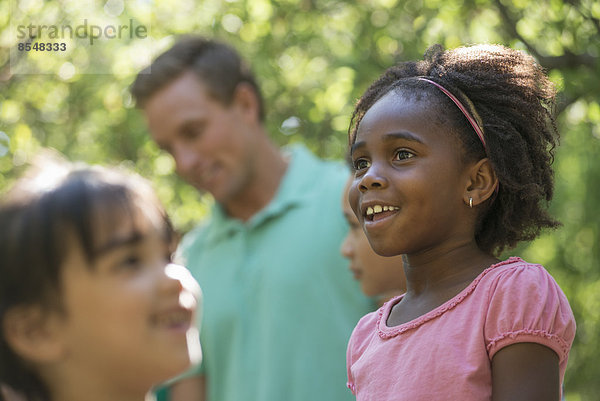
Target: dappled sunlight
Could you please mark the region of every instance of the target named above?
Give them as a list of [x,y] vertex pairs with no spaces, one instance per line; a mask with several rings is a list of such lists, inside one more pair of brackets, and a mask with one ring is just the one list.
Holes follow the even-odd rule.
[[[519,248],[526,260],[545,265],[565,291],[578,320],[578,330],[566,376],[566,391],[569,401],[592,401],[600,392],[600,347],[596,338],[600,328],[600,100],[598,40],[598,2],[508,0],[467,2],[460,0],[367,0],[363,1],[245,0],[180,0],[175,8],[168,0],[100,1],[90,17],[89,1],[0,1],[0,43],[7,51],[0,54],[0,193],[4,192],[16,176],[41,148],[54,148],[73,160],[84,160],[91,163],[131,165],[140,174],[151,179],[176,228],[184,233],[208,216],[213,198],[199,193],[176,176],[172,158],[152,143],[142,114],[136,109],[128,88],[139,70],[172,44],[179,35],[191,33],[213,35],[234,45],[251,64],[265,96],[266,125],[274,142],[281,145],[303,142],[321,157],[343,159],[347,146],[347,130],[354,104],[366,87],[386,68],[398,61],[420,58],[430,45],[437,43],[450,47],[473,43],[502,43],[529,53],[544,66],[559,92],[557,108],[561,143],[555,154],[555,194],[549,210],[564,225]],[[147,38],[131,38],[110,42],[110,29],[97,38],[65,38],[66,52],[18,51],[17,25],[82,25],[87,17],[87,27],[126,26],[147,28]],[[36,186],[47,188],[62,177],[60,169],[48,171]]]

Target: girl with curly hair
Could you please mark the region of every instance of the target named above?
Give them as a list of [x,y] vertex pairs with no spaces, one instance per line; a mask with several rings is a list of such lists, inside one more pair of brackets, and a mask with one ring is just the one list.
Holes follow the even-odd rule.
[[355,174],[348,199],[374,250],[382,256],[403,255],[408,292],[389,301],[377,311],[362,318],[353,332],[347,351],[348,385],[358,400],[559,400],[568,356],[575,333],[575,321],[567,299],[551,275],[541,265],[529,263],[516,256],[501,261],[496,256],[521,241],[534,239],[542,229],[560,225],[545,210],[553,194],[553,151],[559,140],[553,112],[556,91],[540,66],[527,54],[498,45],[476,45],[444,51],[439,45],[429,49],[421,62],[405,62],[389,69],[367,89],[356,105],[349,131],[350,155]]

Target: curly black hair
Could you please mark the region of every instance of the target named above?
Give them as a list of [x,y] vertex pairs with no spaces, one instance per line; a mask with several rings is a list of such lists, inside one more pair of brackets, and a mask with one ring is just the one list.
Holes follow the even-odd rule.
[[[443,113],[435,113],[458,137],[463,149],[463,160],[469,161],[489,158],[500,183],[497,195],[488,201],[479,217],[475,235],[478,246],[485,252],[496,255],[520,242],[535,239],[543,228],[556,228],[561,224],[548,214],[547,207],[554,190],[552,163],[559,136],[554,115],[556,91],[541,66],[530,56],[522,52],[499,45],[475,45],[445,50],[438,44],[427,49],[423,60],[403,62],[386,70],[366,91],[356,104],[348,131],[350,146],[354,143],[359,125],[364,115],[379,99],[392,90],[402,90],[403,95],[426,98]],[[466,118],[448,96],[432,84],[416,77],[427,78],[445,87],[461,101],[483,130],[486,143],[484,147]]]

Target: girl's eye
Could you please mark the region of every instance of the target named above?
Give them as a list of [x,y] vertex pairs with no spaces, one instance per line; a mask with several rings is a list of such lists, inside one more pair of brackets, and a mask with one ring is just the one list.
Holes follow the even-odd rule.
[[394,160],[405,160],[414,157],[414,154],[409,151],[405,150],[398,150],[395,155],[394,158]]
[[361,158],[354,161],[354,167],[356,171],[361,170],[370,167],[370,163],[368,160]]
[[122,259],[120,263],[119,262],[119,267],[127,269],[137,269],[141,267],[142,265],[142,259],[137,255],[131,254],[133,255],[129,255]]
[[194,129],[185,129],[187,130],[183,131],[183,137],[189,140],[191,140],[195,139],[198,135],[197,131]]

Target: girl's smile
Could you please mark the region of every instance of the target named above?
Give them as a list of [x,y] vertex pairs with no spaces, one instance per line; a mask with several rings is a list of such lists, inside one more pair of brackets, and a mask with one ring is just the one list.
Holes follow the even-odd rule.
[[375,232],[379,230],[385,230],[388,225],[392,223],[394,217],[396,217],[400,211],[400,207],[396,206],[389,206],[383,202],[375,200],[373,201],[369,201],[361,204],[361,210],[363,210],[363,224],[366,231]]
[[367,207],[365,212],[366,220],[371,221],[376,221],[394,214],[400,208],[396,206],[382,205],[376,202],[372,207],[367,205],[362,205]]

